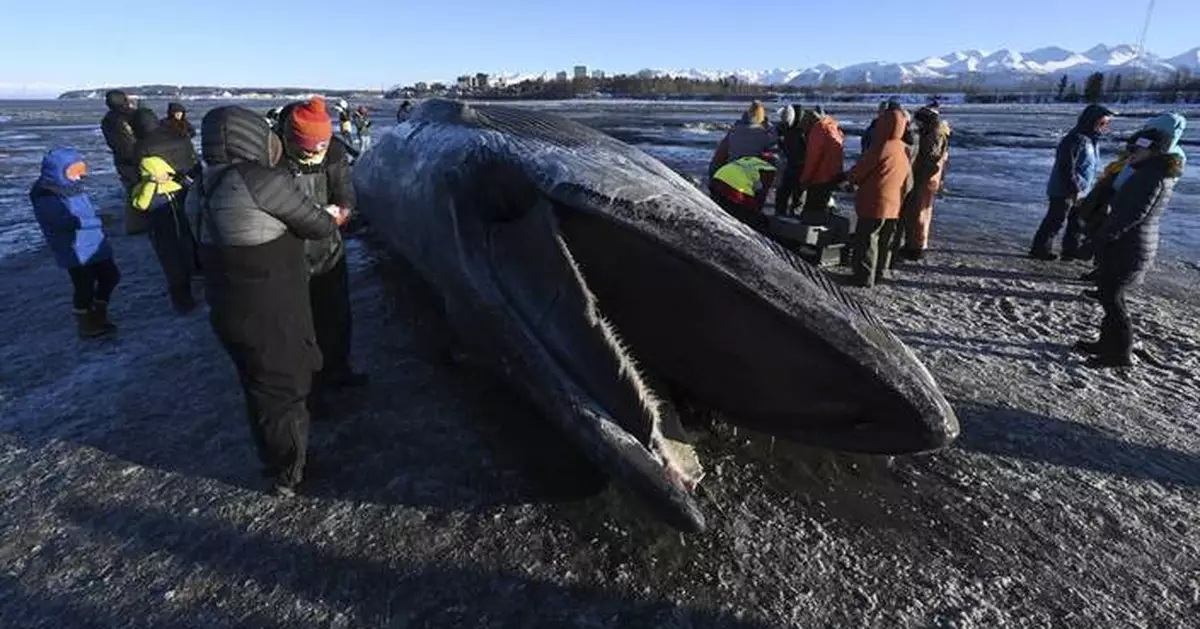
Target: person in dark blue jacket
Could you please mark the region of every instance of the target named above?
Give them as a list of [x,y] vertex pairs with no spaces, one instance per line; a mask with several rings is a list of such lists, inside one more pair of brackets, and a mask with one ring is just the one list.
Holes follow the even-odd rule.
[[1184,170],[1185,157],[1178,144],[1186,125],[1185,119],[1177,114],[1165,114],[1154,119],[1140,132],[1128,164],[1119,177],[1111,204],[1111,212],[1094,236],[1098,260],[1096,297],[1105,310],[1098,341],[1079,341],[1075,347],[1092,356],[1087,365],[1095,367],[1123,367],[1132,365],[1133,331],[1125,300],[1126,292],[1140,282],[1154,261],[1158,248],[1160,220],[1170,201],[1174,187]]
[[[1093,104],[1087,106],[1080,115],[1075,126],[1060,142],[1057,148],[1055,162],[1047,186],[1048,210],[1035,235],[1029,255],[1034,258],[1044,260],[1055,260],[1059,258],[1052,251],[1052,242],[1062,228],[1073,208],[1088,194],[1095,182],[1099,163],[1096,143],[1097,137],[1108,129],[1115,112],[1104,106]],[[1071,224],[1064,235],[1062,256],[1064,260],[1075,259],[1082,236],[1082,226]]]
[[86,165],[80,152],[73,148],[54,148],[44,156],[39,177],[29,194],[35,216],[58,265],[67,270],[74,287],[73,306],[79,334],[83,338],[94,338],[114,335],[117,329],[108,319],[108,303],[120,277],[96,207],[79,182],[86,173]]

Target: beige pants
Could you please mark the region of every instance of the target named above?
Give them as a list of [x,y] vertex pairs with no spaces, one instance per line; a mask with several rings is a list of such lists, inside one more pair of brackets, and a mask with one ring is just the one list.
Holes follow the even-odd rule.
[[930,235],[934,202],[941,185],[941,176],[936,176],[914,190],[909,199],[908,207],[904,208],[905,218],[905,248],[909,250],[927,250]]

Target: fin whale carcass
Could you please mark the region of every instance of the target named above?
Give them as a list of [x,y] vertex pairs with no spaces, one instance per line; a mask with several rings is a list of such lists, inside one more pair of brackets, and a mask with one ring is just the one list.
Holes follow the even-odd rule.
[[389,131],[356,163],[354,175],[361,209],[375,231],[440,293],[453,326],[471,348],[529,398],[600,466],[624,483],[673,525],[693,531],[704,524],[689,488],[695,479],[664,436],[659,405],[645,375],[737,424],[801,443],[850,452],[896,454],[930,451],[947,445],[959,433],[955,415],[926,368],[881,322],[819,271],[731,217],[687,181],[650,156],[586,126],[537,110],[430,100],[415,109],[408,120]]

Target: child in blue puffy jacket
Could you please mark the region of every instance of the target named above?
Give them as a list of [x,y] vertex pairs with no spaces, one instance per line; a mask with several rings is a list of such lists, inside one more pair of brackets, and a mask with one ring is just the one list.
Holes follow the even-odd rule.
[[111,295],[119,281],[120,275],[95,206],[80,182],[87,170],[82,154],[74,148],[56,148],[49,151],[42,160],[41,175],[30,190],[30,198],[36,218],[58,265],[67,270],[74,287],[73,305],[79,333],[82,338],[96,338],[114,335],[117,329],[108,319],[108,305]]

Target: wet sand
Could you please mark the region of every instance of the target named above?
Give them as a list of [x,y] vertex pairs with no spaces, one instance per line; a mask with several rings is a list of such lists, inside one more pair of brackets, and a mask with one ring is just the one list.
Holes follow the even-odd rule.
[[949,204],[935,228],[936,249],[925,262],[902,266],[895,281],[871,291],[855,290],[929,366],[959,414],[964,432],[954,447],[933,455],[890,459],[844,456],[773,442],[720,425],[698,442],[709,474],[702,491],[712,530],[686,538],[651,521],[623,492],[595,484],[528,407],[485,373],[431,359],[438,331],[403,265],[360,239],[351,243],[356,360],[373,377],[371,387],[335,397],[338,420],[313,425],[314,479],[300,498],[269,497],[255,461],[235,375],[200,312],[181,319],[171,314],[149,243],[140,237],[113,239],[125,278],[113,303],[121,339],[99,344],[78,341],[71,326],[68,283],[45,250],[0,261],[5,297],[0,304],[0,513],[0,626],[6,627],[734,627],[1195,627],[1200,619],[1200,272],[1184,263],[1164,263],[1130,301],[1143,346],[1135,370],[1090,371],[1068,345],[1095,329],[1101,312],[1071,279],[1085,268],[1025,260],[1022,235],[971,234],[969,209]]

